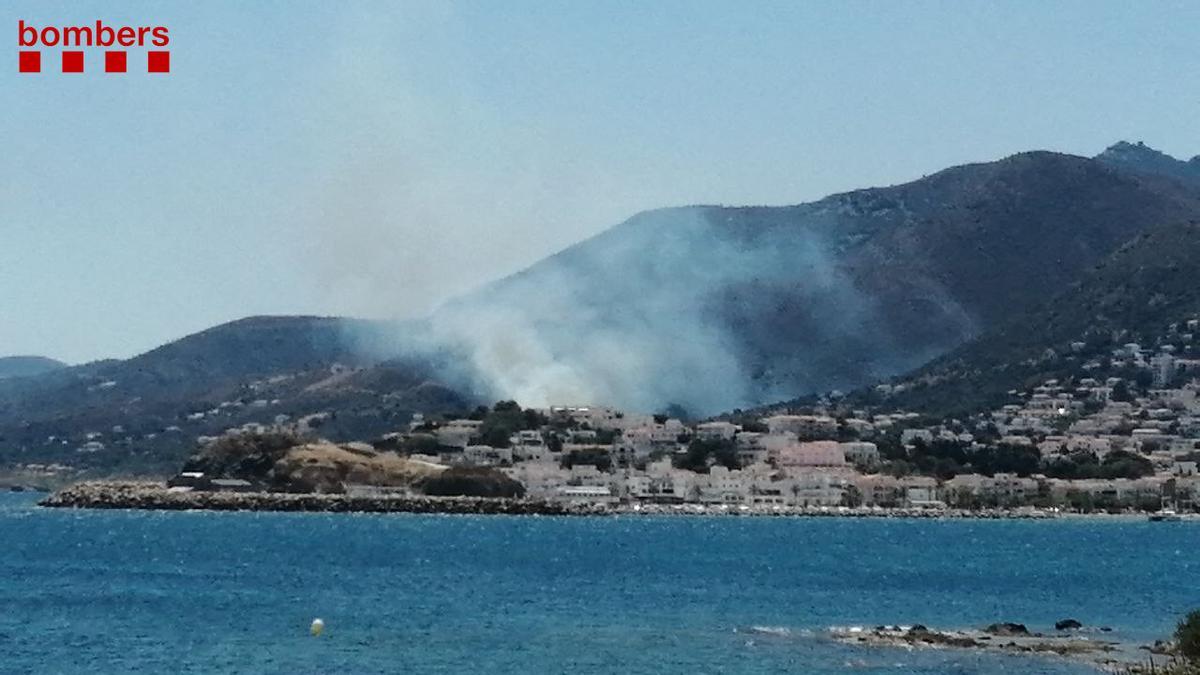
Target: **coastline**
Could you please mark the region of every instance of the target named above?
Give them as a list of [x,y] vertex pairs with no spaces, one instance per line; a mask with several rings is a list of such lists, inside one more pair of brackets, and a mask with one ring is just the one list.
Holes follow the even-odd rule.
[[559,504],[536,500],[456,497],[403,496],[399,495],[359,496],[336,494],[262,492],[175,491],[159,483],[135,482],[89,481],[66,487],[39,501],[38,506],[55,508],[162,510],[181,511],[195,510],[354,513],[401,513],[503,515],[594,515],[601,513],[588,506]]
[[553,501],[527,498],[439,497],[415,495],[361,495],[275,492],[183,491],[168,489],[163,483],[144,481],[84,481],[59,490],[38,501],[39,506],[51,508],[305,512],[582,516],[702,516],[844,518],[1009,520],[1088,519],[1118,521],[1143,520],[1146,514],[1075,513],[1043,511],[1026,508],[976,510],[860,507],[808,507],[640,503],[628,504],[606,504]]
[[867,648],[914,649],[952,649],[968,651],[1000,653],[1038,658],[1057,658],[1092,666],[1104,672],[1121,673],[1141,672],[1148,664],[1152,670],[1145,672],[1159,672],[1154,665],[1156,657],[1162,666],[1169,664],[1170,654],[1165,643],[1144,644],[1115,636],[1109,628],[1085,629],[1075,621],[1076,628],[1059,629],[1049,632],[1030,631],[1024,624],[998,623],[985,628],[933,629],[922,626],[831,627],[825,636],[841,644]]

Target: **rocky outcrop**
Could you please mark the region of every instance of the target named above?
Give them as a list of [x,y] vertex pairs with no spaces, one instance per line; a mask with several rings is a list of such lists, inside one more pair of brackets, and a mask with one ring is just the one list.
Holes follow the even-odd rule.
[[1072,636],[1047,636],[1029,632],[1022,624],[998,623],[981,630],[934,630],[920,625],[910,626],[878,626],[873,629],[858,627],[830,629],[830,637],[838,642],[863,646],[911,648],[915,647],[971,649],[1020,654],[1047,655],[1066,657],[1098,665],[1108,666],[1120,663],[1136,662],[1137,657],[1130,646],[1110,641],[1095,640]]
[[[244,480],[269,492],[322,493],[343,493],[348,485],[367,485],[383,487],[409,487],[444,470],[442,466],[410,460],[393,452],[380,452],[369,446],[355,443],[337,444],[322,440],[312,440],[290,433],[273,431],[262,433],[228,433],[203,446],[184,464],[181,473],[168,484],[201,487],[213,479],[229,479]],[[203,476],[203,481],[185,480],[186,476]]]
[[1022,636],[1029,636],[1030,633],[1024,624],[1007,622],[992,623],[984,629],[984,632],[992,635],[1005,637]]
[[389,487],[410,486],[441,473],[443,467],[409,460],[394,453],[373,451],[369,446],[363,448],[350,444],[341,445],[319,442],[299,445],[288,450],[273,466],[270,473],[275,483],[286,487],[287,491],[335,493],[344,491],[346,485],[367,485]]
[[1083,624],[1077,620],[1068,618],[1056,622],[1055,629],[1059,631],[1076,630],[1083,628]]
[[436,497],[384,494],[373,496],[338,494],[309,494],[266,492],[230,492],[172,489],[157,483],[131,482],[82,482],[58,491],[40,502],[40,506],[53,507],[111,509],[257,511],[370,512],[531,515],[595,515],[609,512],[603,507],[574,504],[564,504],[528,499],[505,499],[458,497]]

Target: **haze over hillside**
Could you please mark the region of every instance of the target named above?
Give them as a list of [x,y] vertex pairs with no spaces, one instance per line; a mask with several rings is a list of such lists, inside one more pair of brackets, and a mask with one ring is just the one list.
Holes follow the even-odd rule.
[[956,167],[904,185],[838,194],[811,204],[785,207],[698,206],[649,211],[439,310],[432,319],[434,342],[462,349],[484,389],[534,405],[552,402],[599,402],[653,411],[674,402],[701,414],[788,398],[804,392],[854,388],[913,368],[1060,291],[1142,229],[1159,223],[1180,221],[1200,213],[1200,195],[1189,185],[1115,162],[1044,152],[1028,152],[994,162]]

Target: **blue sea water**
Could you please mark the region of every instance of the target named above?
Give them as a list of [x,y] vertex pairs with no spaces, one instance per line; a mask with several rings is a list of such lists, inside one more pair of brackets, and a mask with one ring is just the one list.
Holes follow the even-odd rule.
[[[936,521],[682,517],[553,518],[535,517],[87,511],[40,509],[29,494],[0,495],[0,673],[1085,673],[1089,668],[1061,661],[934,650],[908,651],[846,647],[807,633],[835,625],[918,622],[947,629],[1013,620],[1044,630],[1064,616],[1113,627],[1121,637],[1148,640],[1168,634],[1177,615],[1200,604],[1200,528],[1194,524],[1094,521]],[[307,634],[312,618],[323,617],[327,631],[317,639]],[[751,625],[787,629],[781,636],[747,632]]]

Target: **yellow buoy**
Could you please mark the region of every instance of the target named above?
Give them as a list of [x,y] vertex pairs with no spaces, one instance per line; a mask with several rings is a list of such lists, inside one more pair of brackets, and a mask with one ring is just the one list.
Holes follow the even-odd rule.
[[310,628],[310,633],[313,637],[320,636],[324,628],[324,621],[320,618],[315,618],[312,622]]

